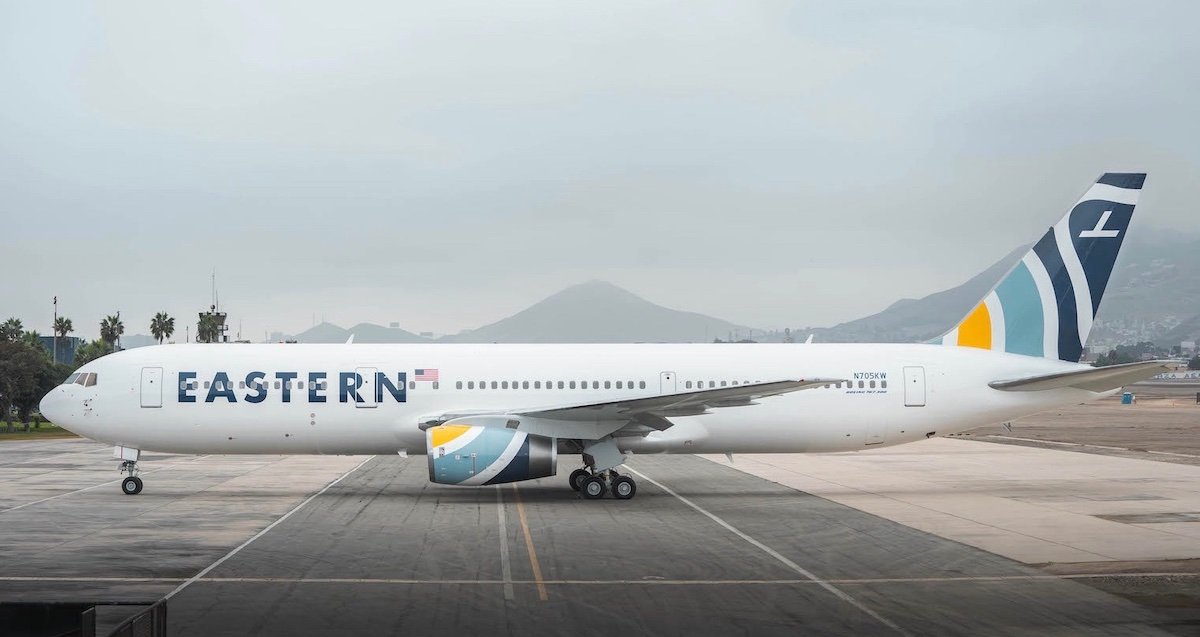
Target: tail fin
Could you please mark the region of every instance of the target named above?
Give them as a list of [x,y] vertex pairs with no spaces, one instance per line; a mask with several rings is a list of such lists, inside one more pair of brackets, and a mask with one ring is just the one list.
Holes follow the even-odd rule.
[[942,344],[973,347],[1078,362],[1106,287],[1146,176],[1142,173],[1105,173],[1084,195],[1065,217],[1049,230],[1000,282],[955,328],[941,337]]

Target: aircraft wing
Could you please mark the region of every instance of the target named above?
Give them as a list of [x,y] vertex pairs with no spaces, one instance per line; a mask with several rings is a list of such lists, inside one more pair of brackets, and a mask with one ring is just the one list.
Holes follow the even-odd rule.
[[470,412],[451,412],[423,417],[420,424],[421,429],[443,424],[456,424],[518,428],[523,431],[562,438],[597,439],[620,429],[624,432],[662,430],[672,426],[669,417],[699,415],[711,409],[754,405],[757,399],[788,393],[844,380],[815,378],[763,382],[619,400],[500,411],[474,410]]
[[1095,368],[1084,368],[1070,371],[1040,375],[1017,379],[995,381],[988,384],[991,388],[1004,391],[1038,391],[1065,388],[1075,388],[1095,392],[1102,392],[1120,388],[1127,384],[1147,379],[1164,371],[1169,371],[1174,367],[1172,362],[1155,360],[1138,362]]

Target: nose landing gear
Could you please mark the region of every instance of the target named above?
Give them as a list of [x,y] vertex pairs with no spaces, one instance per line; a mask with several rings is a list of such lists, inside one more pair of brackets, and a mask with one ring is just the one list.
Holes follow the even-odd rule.
[[125,460],[121,463],[119,472],[130,474],[121,481],[121,488],[124,494],[129,495],[137,495],[143,490],[143,481],[138,475],[140,472],[137,466],[137,460]]

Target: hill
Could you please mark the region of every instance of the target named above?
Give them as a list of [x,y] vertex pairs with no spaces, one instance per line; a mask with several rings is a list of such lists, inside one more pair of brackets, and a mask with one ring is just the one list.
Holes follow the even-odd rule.
[[550,343],[555,342],[599,343],[612,342],[711,342],[715,337],[725,338],[732,332],[748,333],[749,328],[701,314],[671,309],[650,302],[626,290],[607,282],[593,281],[569,287],[512,316],[471,331],[441,339],[446,342]]
[[369,323],[360,323],[349,329],[343,328],[331,323],[323,322],[295,336],[296,341],[302,343],[345,343],[352,333],[355,338],[355,342],[364,343],[408,343],[429,342],[429,340],[407,331],[397,328],[385,327]]

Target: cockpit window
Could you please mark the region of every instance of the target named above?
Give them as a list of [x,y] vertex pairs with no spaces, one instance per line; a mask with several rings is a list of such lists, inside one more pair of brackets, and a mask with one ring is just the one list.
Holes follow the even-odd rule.
[[84,385],[88,387],[93,386],[97,384],[97,373],[88,373],[87,378]]
[[[78,373],[71,376],[75,378],[74,383],[87,387],[96,385],[97,381],[97,373]],[[71,382],[70,377],[67,383]]]
[[82,375],[77,372],[71,374],[64,382],[63,384],[72,384],[76,382],[76,380]]

